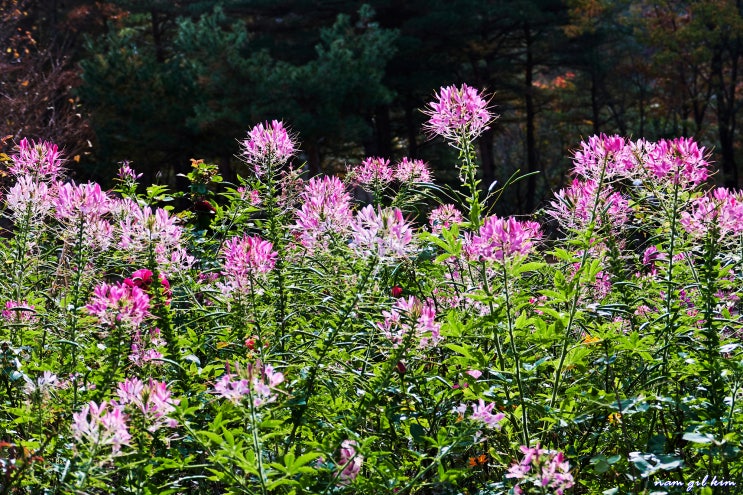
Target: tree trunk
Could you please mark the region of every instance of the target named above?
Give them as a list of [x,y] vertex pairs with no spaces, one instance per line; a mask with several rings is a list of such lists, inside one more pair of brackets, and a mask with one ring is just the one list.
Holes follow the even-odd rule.
[[321,159],[318,145],[312,141],[307,141],[304,145],[305,151],[307,155],[307,163],[309,176],[313,177],[319,174],[320,172]]
[[[738,177],[734,146],[736,122],[735,117],[735,108],[736,100],[735,96],[737,77],[737,53],[731,53],[733,59],[729,70],[725,70],[723,62],[723,53],[722,42],[715,49],[711,62],[711,69],[715,95],[715,100],[720,153],[722,158],[721,167],[723,174],[724,186],[731,188],[738,188]],[[729,73],[730,82],[726,85],[725,72]]]
[[527,172],[531,174],[527,180],[527,187],[526,208],[527,212],[531,213],[535,206],[535,202],[537,191],[537,175],[535,172],[539,171],[536,152],[535,119],[534,91],[533,80],[534,65],[533,58],[533,38],[529,23],[524,23],[524,36],[526,52],[525,75],[525,80],[524,84],[525,88],[526,132],[526,150]]

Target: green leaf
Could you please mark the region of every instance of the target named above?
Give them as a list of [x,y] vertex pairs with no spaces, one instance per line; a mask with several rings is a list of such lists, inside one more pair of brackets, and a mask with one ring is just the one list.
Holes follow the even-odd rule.
[[714,438],[712,435],[693,432],[688,432],[683,435],[682,438],[693,443],[702,444],[706,444],[714,442]]

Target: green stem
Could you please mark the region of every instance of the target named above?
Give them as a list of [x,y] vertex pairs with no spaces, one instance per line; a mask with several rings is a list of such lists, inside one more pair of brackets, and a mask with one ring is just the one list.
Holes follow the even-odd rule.
[[520,371],[520,356],[516,347],[513,324],[513,318],[508,284],[509,282],[508,272],[505,259],[502,264],[504,285],[504,293],[506,308],[507,325],[508,329],[511,348],[514,358],[515,372],[519,394],[519,401],[521,408],[523,426],[522,433],[523,445],[530,446],[530,438],[528,426],[528,418],[522,381]]

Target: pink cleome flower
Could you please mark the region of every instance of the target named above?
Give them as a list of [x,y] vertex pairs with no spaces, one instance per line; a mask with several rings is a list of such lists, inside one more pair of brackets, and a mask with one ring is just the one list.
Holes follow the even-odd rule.
[[131,352],[128,357],[131,362],[136,366],[141,367],[147,364],[161,364],[160,360],[164,355],[157,349],[166,345],[166,342],[162,339],[160,329],[155,327],[147,330],[143,332],[139,330],[135,330],[132,336]]
[[339,466],[342,469],[338,475],[342,485],[346,485],[357,478],[363,464],[364,459],[356,450],[357,444],[354,440],[347,440],[342,441],[340,449]]
[[50,181],[54,181],[60,174],[62,170],[63,159],[57,145],[49,142],[42,141],[37,143],[24,138],[18,145],[18,152],[11,157],[12,163],[8,170],[15,176],[30,175],[38,179]]
[[584,230],[589,224],[593,219],[596,228],[606,224],[615,233],[630,221],[631,210],[628,200],[619,193],[614,191],[610,185],[604,185],[600,190],[596,181],[591,179],[584,181],[575,179],[569,187],[561,190],[555,194],[556,199],[550,203],[550,208],[546,213],[558,221],[564,228]]
[[464,219],[460,211],[453,204],[444,204],[431,211],[429,215],[429,223],[434,234],[440,234],[443,229],[448,229],[453,225],[463,223]]
[[236,290],[240,292],[250,291],[252,285],[252,278],[258,275],[267,273],[274,268],[278,254],[273,248],[272,243],[257,236],[244,235],[240,237],[235,237],[225,242],[222,253],[222,257],[224,261],[224,274],[227,280],[223,288],[226,293]]
[[383,311],[384,321],[376,325],[396,346],[402,344],[406,336],[411,335],[419,340],[419,349],[437,345],[443,338],[440,334],[441,325],[435,321],[436,315],[435,306],[431,300],[421,302],[414,296],[397,299],[391,311]]
[[518,494],[525,493],[522,485],[530,483],[542,491],[547,488],[557,495],[561,495],[575,484],[570,472],[570,466],[562,452],[551,451],[540,448],[538,443],[536,447],[521,446],[520,450],[525,455],[521,462],[512,464],[507,473],[505,478],[514,478],[518,480],[513,492]]
[[349,170],[349,174],[352,178],[354,183],[361,186],[373,188],[387,185],[393,181],[395,177],[395,173],[391,167],[388,159],[376,157],[370,157],[363,160],[361,164],[354,168]]
[[179,402],[177,399],[173,399],[166,383],[157,381],[150,378],[146,383],[135,377],[119,383],[117,389],[119,399],[118,403],[122,406],[131,405],[135,411],[143,416],[147,425],[147,430],[152,433],[163,427],[174,428],[178,426],[178,421],[167,416],[175,410]]
[[394,170],[394,175],[397,180],[404,183],[431,183],[432,179],[430,170],[427,164],[421,160],[412,160],[406,157],[397,164]]
[[53,206],[54,190],[48,186],[46,182],[39,180],[30,175],[26,174],[18,177],[16,182],[7,193],[6,200],[8,208],[13,211],[12,218],[16,221],[25,220],[28,215],[27,221],[34,222],[39,222],[52,210]]
[[380,258],[391,257],[406,257],[412,240],[412,228],[405,220],[400,209],[384,209],[376,212],[371,205],[367,205],[359,212],[351,226],[352,238],[350,245],[352,249],[364,256],[376,256]]
[[125,160],[126,161],[121,162],[119,168],[117,172],[117,176],[120,181],[128,183],[134,183],[144,175],[141,173],[137,174],[135,170],[130,166],[130,162]]
[[533,249],[535,242],[541,238],[542,234],[538,223],[528,221],[522,222],[513,218],[503,219],[496,216],[491,216],[486,218],[478,233],[474,235],[465,235],[464,251],[469,259],[480,261],[503,261],[508,258],[518,255],[525,256]]
[[136,327],[140,325],[149,314],[149,298],[143,290],[136,286],[130,287],[122,283],[111,285],[104,282],[95,288],[92,300],[85,306],[89,313],[98,317],[102,324],[110,326],[118,324],[124,324]]
[[110,211],[110,200],[107,194],[102,190],[100,185],[96,183],[78,184],[68,182],[58,187],[57,192],[57,196],[53,199],[53,203],[56,208],[56,214],[57,218],[69,220],[75,220],[81,218],[89,219],[102,216]]
[[701,238],[713,231],[720,241],[727,236],[740,234],[743,230],[743,193],[731,191],[725,188],[718,187],[705,195],[692,200],[690,211],[685,211],[681,213],[680,223],[687,232],[696,238]]
[[276,401],[277,395],[274,389],[284,381],[284,374],[275,371],[272,365],[265,365],[259,360],[253,364],[249,364],[245,370],[239,370],[236,374],[227,372],[215,383],[214,390],[215,394],[236,404],[240,404],[245,397],[251,397],[253,407],[259,407]]
[[301,244],[311,251],[325,246],[324,236],[334,234],[340,234],[347,232],[353,220],[353,214],[351,210],[351,197],[340,180],[336,176],[330,177],[326,176],[322,178],[312,178],[306,184],[304,190],[301,194],[302,205],[297,214],[297,219],[292,228],[298,233]]
[[644,166],[651,180],[659,182],[665,182],[685,188],[695,187],[705,181],[709,176],[711,164],[706,159],[704,146],[700,148],[692,138],[682,138],[671,140],[662,140],[653,144],[648,144],[646,149],[647,153],[644,157]]
[[23,322],[32,322],[37,320],[35,309],[35,307],[26,301],[19,302],[11,300],[6,302],[5,309],[1,311],[2,316],[6,321],[18,323]]
[[111,446],[113,455],[119,455],[122,446],[129,445],[131,438],[127,427],[126,416],[123,412],[122,408],[113,402],[109,403],[104,401],[99,405],[92,401],[82,407],[81,412],[73,413],[73,422],[71,428],[74,440],[79,443],[83,443],[98,448],[102,446]]
[[573,160],[573,172],[586,179],[596,182],[602,177],[606,180],[629,176],[637,166],[638,162],[632,149],[631,143],[617,135],[609,136],[603,134],[591,136],[587,141],[580,142],[580,149],[575,152]]
[[429,116],[429,120],[425,125],[425,129],[432,134],[441,136],[450,141],[456,142],[463,137],[474,139],[487,129],[494,118],[488,108],[488,103],[477,90],[464,84],[459,88],[455,86],[442,87],[436,95],[436,100],[429,103],[423,113]]
[[474,420],[483,422],[489,427],[500,430],[502,426],[500,422],[505,418],[505,414],[501,413],[493,414],[492,411],[495,405],[494,402],[486,405],[483,399],[479,399],[477,404],[472,404],[473,413],[470,417]]
[[279,167],[287,162],[295,152],[296,144],[281,121],[273,120],[271,123],[267,122],[256,125],[248,132],[248,138],[242,142],[242,155],[246,162],[253,167],[253,170],[257,177],[263,177],[268,171],[269,165]]

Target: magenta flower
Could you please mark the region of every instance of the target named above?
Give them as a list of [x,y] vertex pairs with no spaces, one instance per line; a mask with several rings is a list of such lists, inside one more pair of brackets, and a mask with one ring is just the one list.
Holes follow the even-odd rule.
[[139,330],[135,330],[132,337],[131,352],[128,359],[136,366],[141,367],[148,363],[157,364],[163,358],[163,354],[157,349],[165,346],[166,342],[161,337],[161,332],[159,328],[151,328],[143,333]]
[[359,212],[351,226],[352,238],[350,245],[356,252],[364,256],[376,256],[380,258],[391,257],[406,257],[410,245],[412,241],[412,228],[404,219],[402,213],[399,209],[386,209],[376,212],[372,206],[368,205]]
[[[132,275],[128,278],[124,279],[123,283],[130,287],[138,287],[148,293],[153,281],[153,272],[148,269],[139,269],[132,273]],[[166,298],[166,304],[170,304],[172,293],[169,282],[163,273],[159,273],[159,278],[162,292]]]
[[119,399],[118,403],[122,406],[131,406],[132,410],[143,417],[147,426],[147,431],[153,433],[163,427],[174,428],[178,426],[177,420],[168,417],[175,409],[179,402],[177,399],[172,399],[166,383],[157,381],[151,378],[145,383],[135,377],[119,383],[117,389]]
[[501,262],[516,255],[525,256],[532,250],[536,241],[542,237],[539,224],[535,222],[521,222],[513,218],[503,219],[493,216],[486,218],[477,235],[465,236],[464,251],[470,259],[475,260],[497,261]]
[[4,311],[2,309],[2,316],[6,321],[15,323],[28,322],[32,322],[37,320],[35,309],[35,307],[26,301],[19,302],[11,300],[6,302]]
[[570,467],[563,453],[542,449],[538,445],[533,448],[524,445],[519,448],[525,456],[521,462],[512,464],[507,473],[505,478],[513,478],[518,480],[513,492],[520,494],[524,493],[523,486],[529,483],[543,491],[548,487],[555,495],[563,495],[565,491],[574,485],[574,481],[570,471]]
[[268,171],[269,166],[279,167],[286,163],[295,152],[295,143],[282,122],[274,120],[271,123],[267,122],[256,125],[248,134],[248,138],[243,143],[242,154],[246,162],[253,167],[253,170],[257,177],[263,177]]
[[7,193],[6,202],[9,209],[13,211],[12,217],[14,221],[27,221],[31,223],[40,223],[47,215],[53,207],[53,200],[54,196],[53,192],[45,182],[36,179],[29,174],[18,176],[17,182],[10,189]]
[[711,165],[706,159],[704,146],[700,148],[692,138],[678,138],[673,140],[662,140],[653,144],[648,143],[644,160],[645,168],[651,180],[673,184],[677,184],[683,188],[689,188],[694,187],[705,181],[709,176]]
[[579,150],[574,153],[573,168],[574,173],[594,182],[598,181],[602,176],[606,180],[611,180],[620,177],[626,177],[632,174],[637,165],[637,160],[631,144],[620,136],[593,135],[586,141],[581,142]]
[[129,161],[122,161],[117,172],[117,176],[120,181],[127,183],[137,183],[135,182],[144,175],[141,173],[137,174],[135,170],[131,168]]
[[342,469],[338,475],[342,485],[347,485],[357,477],[363,464],[364,457],[356,452],[357,443],[355,441],[346,439],[342,442],[340,450],[339,467]]
[[302,205],[297,214],[297,220],[292,228],[298,233],[301,244],[311,252],[318,248],[324,248],[327,244],[325,237],[332,235],[341,235],[349,230],[353,219],[353,214],[351,210],[351,197],[340,180],[336,177],[326,177],[320,178],[313,178],[309,180],[300,196]]
[[680,223],[687,232],[696,238],[705,237],[709,232],[714,232],[719,242],[727,236],[743,233],[743,194],[739,192],[735,193],[725,188],[718,187],[705,195],[692,200],[690,211],[681,212]]
[[82,218],[88,219],[104,215],[110,211],[110,200],[98,183],[76,184],[68,182],[58,187],[56,196],[53,201],[56,211],[57,218],[69,220],[76,220]]
[[487,129],[494,118],[488,108],[488,103],[476,89],[463,84],[459,89],[455,86],[442,87],[436,96],[436,100],[429,103],[423,113],[430,117],[424,127],[429,133],[441,136],[450,141],[456,142],[463,137],[476,138]]
[[469,417],[473,420],[480,421],[486,424],[488,427],[500,430],[502,426],[500,422],[505,418],[505,414],[501,413],[493,414],[492,411],[495,405],[495,403],[485,404],[483,399],[479,399],[477,404],[472,404],[473,414]]
[[421,302],[414,296],[397,299],[391,311],[383,311],[384,322],[376,324],[390,341],[396,346],[400,345],[409,334],[419,340],[418,347],[423,348],[435,346],[443,339],[440,334],[441,325],[435,321],[436,315],[435,307],[432,300]]
[[95,287],[92,301],[85,306],[89,313],[98,317],[101,323],[108,326],[112,326],[116,324],[122,324],[138,327],[149,314],[149,298],[143,290],[136,286],[130,287],[122,283],[111,285],[103,283]]
[[361,164],[354,168],[349,170],[349,174],[355,184],[365,187],[374,189],[386,186],[394,180],[395,174],[388,159],[376,157],[371,157],[363,160]]
[[440,234],[442,230],[450,228],[453,224],[459,224],[464,222],[463,214],[452,204],[445,204],[433,209],[429,215],[429,223],[434,234]]
[[585,230],[593,219],[596,228],[606,224],[613,232],[618,232],[630,220],[631,210],[628,200],[623,197],[620,193],[613,191],[610,185],[604,185],[600,190],[597,182],[592,179],[581,181],[575,179],[569,187],[561,190],[555,194],[556,199],[550,203],[550,208],[546,213],[556,219],[565,228],[575,230]]
[[28,397],[36,397],[46,401],[49,399],[51,391],[61,387],[61,385],[57,375],[49,371],[45,371],[34,380],[25,375],[24,374],[24,379],[26,382],[24,386],[24,391]]
[[275,371],[272,365],[263,365],[259,360],[254,364],[249,364],[245,370],[238,369],[237,374],[227,373],[218,380],[214,387],[215,394],[236,404],[241,403],[246,396],[251,398],[253,407],[259,407],[276,401],[277,395],[275,391],[276,387],[284,381],[284,374]]
[[125,250],[131,257],[130,261],[134,262],[138,261],[143,262],[147,259],[153,246],[156,262],[165,270],[175,271],[188,269],[194,262],[194,258],[188,254],[182,244],[183,231],[176,217],[170,215],[166,210],[159,208],[154,211],[148,206],[142,207],[130,199],[114,200],[112,207],[112,213],[118,224],[120,236],[119,247]]
[[257,275],[267,273],[274,268],[278,254],[273,248],[272,243],[264,240],[257,236],[244,235],[240,237],[235,237],[225,242],[222,252],[222,256],[224,260],[224,269],[223,274],[227,278],[222,288],[225,293],[235,291],[247,293],[251,290],[253,281]]
[[129,444],[131,437],[128,430],[126,419],[121,407],[113,403],[102,402],[100,406],[92,401],[82,407],[81,412],[73,413],[73,422],[71,426],[73,437],[78,443],[83,443],[97,449],[103,446],[111,446],[113,455],[119,455],[121,447]]
[[236,375],[230,373],[226,373],[216,381],[214,388],[214,392],[215,394],[236,404],[241,402],[243,398],[250,393],[250,388],[248,380],[244,379],[237,379]]
[[11,157],[12,163],[9,170],[14,176],[29,175],[42,180],[53,181],[59,176],[62,170],[63,159],[56,144],[44,141],[37,143],[24,138],[18,145],[18,153]]
[[404,183],[431,183],[432,181],[431,173],[427,164],[421,160],[411,160],[405,157],[397,164],[394,170],[394,175],[397,180]]

